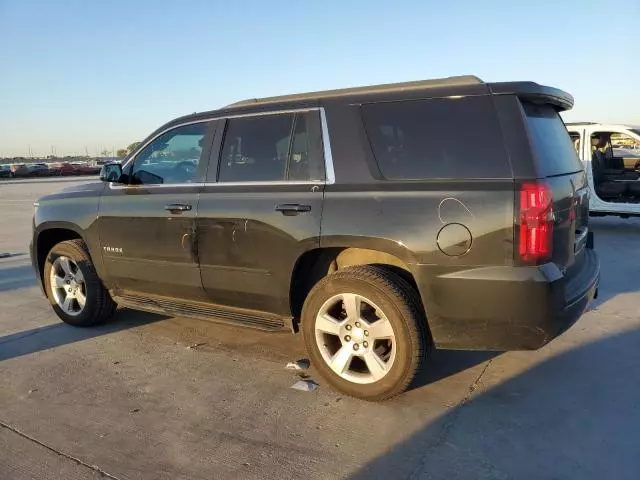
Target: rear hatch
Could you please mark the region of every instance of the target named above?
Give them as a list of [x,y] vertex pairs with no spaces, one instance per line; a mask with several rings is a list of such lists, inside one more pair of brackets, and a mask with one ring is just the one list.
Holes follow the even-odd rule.
[[550,191],[552,232],[551,245],[551,261],[558,265],[567,278],[579,274],[582,267],[583,254],[587,243],[589,212],[589,191],[585,173],[563,121],[554,107],[546,104],[523,103],[530,140],[537,163],[538,171],[541,180]]

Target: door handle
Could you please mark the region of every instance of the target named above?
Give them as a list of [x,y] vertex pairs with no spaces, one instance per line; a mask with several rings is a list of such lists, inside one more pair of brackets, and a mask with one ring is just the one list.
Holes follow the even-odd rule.
[[192,205],[188,204],[169,204],[165,206],[165,210],[166,210],[172,213],[177,213],[185,211],[189,211],[192,209]]
[[280,204],[275,206],[275,210],[280,212],[286,216],[293,216],[302,213],[311,211],[311,205],[293,204]]

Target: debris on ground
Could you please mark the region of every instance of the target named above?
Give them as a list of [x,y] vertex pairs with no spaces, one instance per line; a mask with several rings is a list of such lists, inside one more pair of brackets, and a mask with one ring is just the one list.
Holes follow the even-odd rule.
[[286,369],[295,370],[307,370],[310,366],[310,361],[306,359],[301,359],[294,362],[290,362],[286,364]]
[[195,349],[201,346],[203,346],[207,344],[205,343],[196,343],[191,345],[190,345],[185,348],[190,349]]
[[0,253],[0,258],[7,258],[11,256],[11,253],[6,253],[6,252],[4,253]]
[[28,393],[29,394],[31,394],[38,391],[38,388],[33,388],[29,390]]
[[290,387],[290,388],[301,391],[309,392],[313,391],[318,388],[319,384],[312,380],[299,380]]

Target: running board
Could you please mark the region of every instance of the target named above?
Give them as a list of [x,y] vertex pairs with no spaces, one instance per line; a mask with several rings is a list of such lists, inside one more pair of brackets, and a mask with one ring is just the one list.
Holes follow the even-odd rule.
[[173,316],[181,316],[213,321],[220,323],[233,324],[272,332],[276,331],[291,330],[291,319],[261,312],[239,309],[200,302],[185,301],[171,298],[152,296],[144,296],[130,293],[118,292],[120,294],[114,295],[114,299],[120,306]]

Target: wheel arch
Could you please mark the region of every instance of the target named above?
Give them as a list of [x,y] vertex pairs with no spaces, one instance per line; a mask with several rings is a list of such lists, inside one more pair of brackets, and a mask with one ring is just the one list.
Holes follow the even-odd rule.
[[294,319],[294,330],[297,331],[297,326],[305,299],[317,282],[326,276],[338,270],[352,266],[365,265],[378,265],[391,271],[400,276],[412,286],[419,296],[418,287],[410,267],[413,259],[409,252],[404,251],[394,242],[394,248],[380,248],[380,243],[373,245],[368,242],[350,243],[339,245],[335,245],[311,249],[299,256],[291,273],[289,291],[291,313]]
[[37,227],[34,236],[32,248],[32,261],[36,270],[41,287],[44,288],[43,279],[44,266],[47,256],[53,247],[57,244],[64,241],[76,239],[82,240],[87,243],[86,239],[82,230],[79,226],[69,222],[48,222]]

